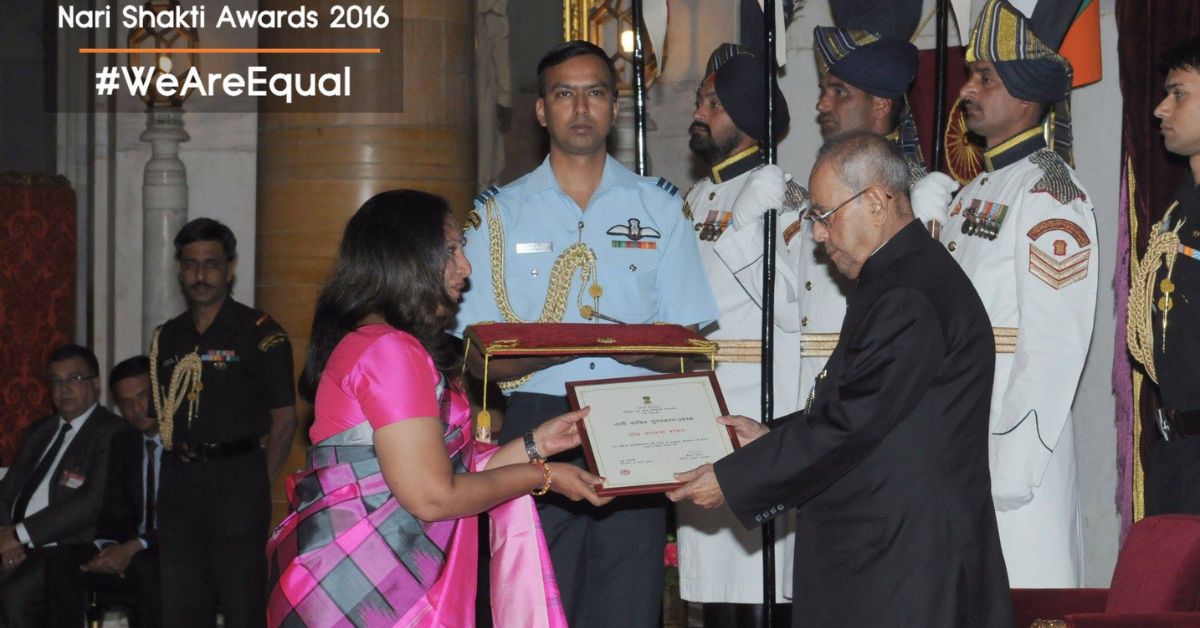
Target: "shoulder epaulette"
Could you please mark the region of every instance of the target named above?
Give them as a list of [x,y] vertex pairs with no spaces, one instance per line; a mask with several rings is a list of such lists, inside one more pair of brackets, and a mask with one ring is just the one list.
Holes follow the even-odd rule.
[[696,185],[694,182],[685,193],[684,196],[684,203],[682,207],[682,212],[685,219],[689,222],[694,222],[694,214],[687,199],[691,196],[692,191],[695,189]]
[[1077,198],[1086,201],[1086,194],[1075,184],[1070,175],[1067,165],[1057,153],[1048,149],[1042,149],[1029,156],[1030,160],[1042,170],[1043,175],[1029,191],[1033,193],[1046,192],[1061,204],[1066,204]]
[[271,316],[267,313],[263,311],[255,309],[253,313],[255,317],[255,326],[260,327],[271,321]]
[[481,217],[475,209],[470,209],[462,226],[462,228],[464,233],[470,231],[479,229],[482,223]]
[[663,177],[659,177],[655,183],[656,186],[663,189],[673,196],[678,196],[679,188]]
[[909,156],[906,156],[905,160],[907,164],[910,181],[910,186],[928,174],[928,172],[923,163]]
[[479,195],[474,198],[474,202],[478,204],[483,205],[488,199],[493,197],[501,191],[497,186],[493,185],[483,190]]
[[803,210],[809,203],[809,194],[806,188],[794,179],[792,179],[787,182],[785,189],[783,212],[799,211]]

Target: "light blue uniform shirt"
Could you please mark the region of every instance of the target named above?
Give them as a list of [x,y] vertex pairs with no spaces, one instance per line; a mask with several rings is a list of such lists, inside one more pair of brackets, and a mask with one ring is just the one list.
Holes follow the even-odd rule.
[[[473,268],[469,289],[464,295],[455,333],[460,336],[468,325],[483,321],[505,322],[494,298],[486,198],[492,196],[504,228],[506,284],[511,308],[522,321],[533,322],[540,317],[546,298],[552,266],[563,250],[581,240],[596,252],[597,281],[604,290],[597,309],[602,313],[627,323],[666,322],[702,326],[716,319],[719,313],[700,262],[693,225],[682,216],[683,199],[668,181],[638,176],[608,155],[602,179],[585,212],[560,188],[547,158],[537,169],[499,190],[490,189],[475,200],[480,227],[468,229],[465,253]],[[653,374],[647,369],[622,364],[609,358],[584,357],[534,373],[528,382],[511,391],[565,396],[565,382]],[[573,273],[563,322],[586,322],[579,313],[579,271]],[[590,281],[583,288],[582,305],[596,306],[587,291]]]

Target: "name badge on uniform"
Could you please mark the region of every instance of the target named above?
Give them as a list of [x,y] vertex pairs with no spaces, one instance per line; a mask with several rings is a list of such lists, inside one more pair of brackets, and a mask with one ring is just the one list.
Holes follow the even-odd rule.
[[524,242],[515,244],[515,251],[518,255],[522,254],[543,253],[552,252],[553,249],[552,242]]
[[81,474],[75,473],[69,470],[64,470],[60,479],[59,484],[67,488],[76,489],[82,486],[85,481],[85,476]]

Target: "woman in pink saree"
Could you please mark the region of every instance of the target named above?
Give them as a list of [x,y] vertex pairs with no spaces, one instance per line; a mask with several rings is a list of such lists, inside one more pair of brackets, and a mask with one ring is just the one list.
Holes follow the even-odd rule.
[[314,405],[315,415],[306,469],[288,478],[290,513],[275,530],[267,546],[273,585],[267,611],[270,626],[372,626],[467,627],[474,626],[478,515],[486,510],[491,518],[492,613],[497,627],[566,627],[560,599],[531,493],[558,492],[572,499],[604,504],[593,489],[604,480],[572,465],[543,462],[543,458],[579,445],[576,423],[587,409],[553,418],[532,431],[532,452],[519,440],[498,448],[472,439],[468,405],[457,381],[461,356],[458,342],[443,332],[452,322],[471,267],[462,253],[463,234],[443,198],[420,192],[400,190],[379,194],[365,202],[348,224],[331,275],[318,300],[305,368],[300,381],[301,394]]

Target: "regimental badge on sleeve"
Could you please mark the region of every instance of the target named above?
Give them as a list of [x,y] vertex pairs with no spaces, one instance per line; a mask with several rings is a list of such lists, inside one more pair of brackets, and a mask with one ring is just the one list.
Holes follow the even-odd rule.
[[266,352],[272,348],[287,342],[288,338],[285,332],[280,331],[269,334],[260,341],[257,348],[262,352]]
[[1030,240],[1029,251],[1029,271],[1034,276],[1056,290],[1060,290],[1087,277],[1092,252],[1090,239],[1082,227],[1068,219],[1048,219],[1035,225],[1027,234]]

